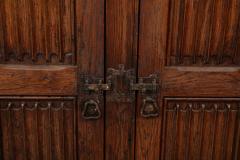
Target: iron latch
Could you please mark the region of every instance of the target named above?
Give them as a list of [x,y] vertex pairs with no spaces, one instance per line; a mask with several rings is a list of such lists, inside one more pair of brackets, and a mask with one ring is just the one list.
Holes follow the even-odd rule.
[[102,105],[104,91],[106,91],[106,101],[117,102],[134,102],[136,97],[135,94],[138,90],[142,100],[143,98],[141,113],[143,117],[151,117],[159,115],[159,108],[157,104],[157,94],[159,87],[159,76],[156,74],[149,75],[148,77],[140,77],[138,82],[136,82],[136,75],[134,69],[125,69],[123,64],[118,66],[120,67],[116,69],[112,68],[108,68],[106,76],[106,81],[104,84],[104,79],[86,75],[81,77],[81,86],[80,93],[84,97],[82,101],[83,103],[82,114],[85,119],[95,119],[99,118],[101,114],[100,109]]
[[139,82],[137,83],[133,83],[135,82],[131,81],[130,86],[130,90],[135,91],[140,91],[142,93],[148,93],[150,92],[155,93],[157,92],[159,87],[158,80],[158,76],[155,74],[150,75],[149,77],[139,78]]
[[140,77],[138,83],[133,83],[135,82],[131,81],[130,86],[130,90],[135,91],[139,91],[139,96],[140,96],[142,100],[141,105],[142,103],[141,110],[141,114],[142,116],[147,118],[150,117],[156,117],[159,115],[160,109],[157,101],[158,93],[160,85],[159,81],[159,77],[157,74],[153,74],[146,77]]
[[103,79],[98,78],[94,78],[90,80],[91,79],[86,78],[84,81],[83,90],[85,91],[94,92],[98,92],[111,90],[111,82],[107,83],[103,83]]
[[81,84],[80,89],[81,105],[82,115],[84,119],[97,119],[101,117],[101,110],[103,103],[103,92],[106,91],[111,90],[112,86],[112,85],[109,80],[108,83],[104,83],[104,80],[105,79],[92,76],[85,75],[81,75]]

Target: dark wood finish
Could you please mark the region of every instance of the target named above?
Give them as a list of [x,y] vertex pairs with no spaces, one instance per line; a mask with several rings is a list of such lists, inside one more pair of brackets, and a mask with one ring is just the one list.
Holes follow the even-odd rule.
[[72,160],[75,159],[75,142],[76,138],[75,133],[75,113],[76,108],[75,103],[75,98],[69,97],[0,97],[0,118],[3,143],[3,160],[14,159],[27,159],[31,160],[36,159],[57,159],[61,160],[66,159]]
[[75,11],[74,0],[35,0],[23,0],[15,1],[3,0],[0,4],[0,97],[0,128],[1,150],[0,159],[8,160],[9,159],[27,159],[31,160],[44,159],[76,159],[76,116],[77,110],[75,97],[78,92],[77,82],[78,80],[78,67],[73,65],[76,65],[75,42]]
[[239,59],[238,50],[239,46],[238,25],[239,10],[238,12],[239,0],[226,1],[222,0],[205,1],[179,0],[181,1],[155,0],[153,1],[141,1],[140,6],[139,47],[139,76],[145,76],[154,72],[160,74],[161,85],[159,95],[158,105],[161,112],[160,116],[156,118],[143,118],[140,114],[142,99],[138,100],[136,127],[136,158],[139,159],[207,159],[239,159],[239,98],[233,99],[231,97],[239,97],[239,72],[238,63]]
[[[43,159],[96,160],[129,160],[134,159],[138,160],[210,159],[218,160],[223,159],[232,159],[236,160],[240,158],[240,70],[239,66],[240,62],[239,54],[240,48],[240,0],[16,0],[2,0],[0,4],[0,159],[6,160],[15,159],[39,160]],[[100,78],[105,81],[109,79],[106,72],[108,68],[118,68],[118,64],[124,64],[126,70],[133,69],[136,73],[136,82],[141,77],[146,77],[152,74],[159,74],[160,79],[157,97],[157,110],[153,99],[147,99],[139,93],[131,97],[114,99],[118,93],[127,92],[131,87],[127,86],[118,76],[112,85],[108,84],[102,85],[107,90],[113,87],[119,89],[98,95],[90,92],[83,91],[82,75]],[[102,115],[96,119],[88,119],[82,116],[84,105],[87,100],[95,105],[99,105],[98,111]],[[158,117],[144,117],[141,113],[143,104],[147,101],[149,107],[161,112]],[[142,85],[135,84],[133,88],[143,91]],[[145,108],[144,113],[152,112]]]
[[174,66],[178,65],[185,66],[239,66],[239,23],[239,10],[240,0],[231,0],[227,1],[223,0],[204,0],[200,1],[184,0],[180,1],[172,1],[169,5],[169,25],[168,46],[168,50],[167,65]]
[[[136,70],[137,56],[137,51],[136,53],[137,45],[138,9],[138,0],[106,0],[106,68],[118,68],[118,64],[124,64],[127,69],[132,68]],[[107,160],[117,159],[134,159],[134,150],[135,118],[135,103],[123,102],[116,102],[118,101],[111,102],[107,101],[105,110],[105,145],[106,149],[105,154]]]
[[240,112],[239,99],[209,98],[208,99],[204,98],[200,99],[194,98],[167,98],[164,105],[165,109],[163,114],[164,118],[163,123],[164,137],[163,141],[162,154],[163,159],[236,159],[238,152],[233,144],[235,143],[234,141],[238,139],[238,126],[240,122],[238,117]]
[[77,94],[77,68],[68,66],[28,66],[6,65],[0,65],[0,74],[1,72],[0,79],[1,83],[0,84],[0,91],[1,95],[58,95],[73,95]]
[[[139,39],[139,46],[138,73],[140,77],[148,76],[150,74],[156,73],[160,73],[163,69],[165,54],[165,45],[167,29],[167,17],[166,13],[168,1],[164,0],[152,0],[150,1],[141,1],[140,6]],[[141,116],[140,111],[143,104],[143,100],[139,95],[138,100],[136,123],[136,159],[160,159],[160,146],[161,124],[161,116],[156,117],[152,118],[145,118]],[[160,107],[160,115],[162,112],[162,105],[161,92],[158,96],[157,103],[158,107]]]
[[[104,78],[104,0],[76,0],[76,20],[77,52],[78,56],[77,61],[79,68],[79,73],[97,77]],[[78,141],[77,139],[78,147],[77,153],[78,155],[78,159],[87,160],[91,160],[95,159],[102,160],[104,159],[104,106],[103,95],[99,96],[100,106],[99,104],[101,115],[100,119],[94,120],[87,120],[82,117],[82,112],[81,108],[83,104],[88,98],[86,95],[80,95],[79,97],[78,118],[77,116],[78,128],[77,130],[78,134]]]
[[1,46],[0,61],[1,63],[16,64],[75,64],[74,51],[75,53],[74,32],[74,0],[64,0],[60,1],[56,0],[47,1],[41,0],[34,1],[30,0],[25,0],[15,1],[3,0],[0,5],[1,25],[0,38]]
[[211,68],[205,67],[166,67],[162,74],[162,90],[165,94],[169,96],[173,96],[200,97],[238,97],[240,94],[239,85],[240,75],[240,71],[238,67],[209,67]]

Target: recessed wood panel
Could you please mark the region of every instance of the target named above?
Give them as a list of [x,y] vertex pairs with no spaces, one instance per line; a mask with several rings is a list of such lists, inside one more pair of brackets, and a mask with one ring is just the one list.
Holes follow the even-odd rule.
[[10,159],[18,159],[20,160],[27,159],[31,160],[36,159],[57,159],[61,160],[66,159],[73,160],[75,157],[75,99],[71,97],[66,97],[62,98],[58,97],[21,97],[23,98],[15,97],[0,97],[0,126],[2,147],[3,155],[3,159],[7,160]]
[[240,61],[239,57],[240,53],[239,49],[240,45],[239,32],[239,18],[240,14],[239,10],[240,4],[239,0],[174,0],[169,2],[168,42],[167,65],[176,66],[240,66]]
[[165,100],[163,117],[164,119],[163,123],[162,152],[162,159],[234,159],[238,159],[237,157],[239,145],[239,129],[240,121],[239,117],[240,113],[240,99],[234,99],[215,98],[206,99],[188,98],[166,98]]
[[16,1],[2,0],[0,4],[0,43],[0,63],[5,64],[11,64],[75,64],[74,52],[75,54],[74,47],[74,0],[33,0],[22,0]]

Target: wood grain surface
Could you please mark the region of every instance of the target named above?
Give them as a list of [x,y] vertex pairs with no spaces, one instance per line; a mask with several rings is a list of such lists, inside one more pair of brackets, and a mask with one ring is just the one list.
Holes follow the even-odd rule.
[[71,97],[4,97],[0,96],[0,122],[2,139],[4,143],[2,144],[3,154],[3,160],[17,159],[22,160],[29,159],[27,160],[40,159],[57,159],[61,160],[66,159],[73,160],[76,158],[75,143],[76,139],[75,124],[75,112],[76,114],[75,98]]
[[[137,55],[136,48],[137,50],[137,45],[138,11],[138,0],[106,0],[106,55],[106,68],[118,68],[118,64],[124,64],[126,69],[132,69],[136,70],[137,59]],[[107,101],[105,111],[105,149],[106,159],[108,160],[117,159],[115,160],[128,159],[126,160],[134,159],[134,151],[135,121],[135,103],[121,102],[111,102]]]
[[[240,53],[240,0],[88,0],[1,0],[0,5],[0,159],[8,160],[13,159],[24,159],[39,160],[44,159],[116,160],[168,160],[183,159],[224,160],[232,159],[236,160],[240,158],[240,88]],[[117,76],[111,87],[117,89],[112,92],[102,92],[96,93],[83,91],[83,75],[102,79],[106,83],[109,68],[118,68],[119,64],[124,64],[125,70],[134,69],[136,84],[140,78],[155,74],[159,75],[159,87],[156,102],[160,112],[159,116],[146,118],[142,116],[141,111],[147,96],[135,92],[132,101],[126,101],[128,95],[121,99],[112,98],[114,94],[129,93],[130,88],[125,80],[128,76]],[[84,103],[88,100],[94,100],[98,106],[101,116],[97,119],[87,119],[83,117]]]
[[[89,76],[104,78],[104,0],[76,0],[76,33],[77,45],[76,43],[77,51],[77,63],[79,70],[79,74],[86,74]],[[89,98],[86,98],[87,95],[80,94],[78,99],[77,128],[77,133],[78,139],[77,141],[78,147],[77,151],[78,159],[89,160],[97,159],[102,160],[104,159],[104,111],[104,107],[103,94],[99,94],[98,100],[101,102],[99,106],[101,113],[100,119],[94,120],[87,120],[82,117],[82,109],[83,103]],[[79,86],[83,85],[79,79]]]
[[1,83],[0,84],[0,95],[56,95],[77,95],[77,68],[70,66],[29,66],[7,65],[0,65],[0,74],[1,72],[0,79]]

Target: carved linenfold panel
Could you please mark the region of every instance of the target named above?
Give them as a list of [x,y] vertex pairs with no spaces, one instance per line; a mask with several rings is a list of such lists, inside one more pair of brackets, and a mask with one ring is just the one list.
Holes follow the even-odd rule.
[[164,138],[162,144],[163,145],[162,150],[163,159],[199,159],[197,158],[207,159],[211,157],[214,159],[237,159],[238,149],[240,146],[239,142],[240,126],[240,99],[218,99],[212,98],[208,99],[186,98],[166,98],[164,108],[164,119],[163,124]]
[[169,18],[168,25],[169,29],[168,36],[168,48],[167,65],[174,66],[240,66],[240,37],[239,39],[240,31],[239,21],[240,15],[239,9],[240,5],[240,0],[192,0],[174,0],[169,3]]
[[15,159],[16,157],[19,159],[64,159],[64,157],[67,159],[74,160],[74,155],[75,125],[75,99],[70,97],[61,98],[57,97],[30,97],[26,98],[8,97],[0,97],[0,131],[2,136],[1,138],[3,154],[3,159]]
[[45,1],[41,0],[22,0],[16,1],[2,0],[0,4],[0,63],[3,64],[75,64],[74,37],[74,0],[49,0]]

